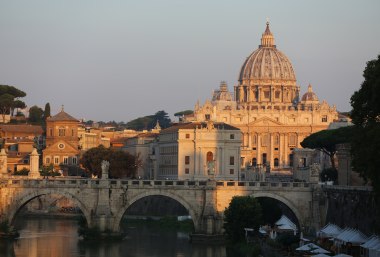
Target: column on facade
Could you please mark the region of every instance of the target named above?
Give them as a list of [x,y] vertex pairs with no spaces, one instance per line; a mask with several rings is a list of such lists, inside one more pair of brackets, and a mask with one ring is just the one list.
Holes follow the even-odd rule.
[[285,165],[289,165],[288,146],[288,133],[285,133],[284,136],[284,149],[283,147],[284,157]]
[[252,147],[252,134],[248,132],[247,135],[248,133],[248,147],[251,151]]
[[273,156],[273,150],[274,144],[273,137],[273,133],[269,133],[269,149],[268,153],[269,163],[271,168],[274,167]]
[[261,134],[259,133],[257,133],[257,144],[256,149],[257,155],[256,160],[257,158],[257,164],[262,164],[261,151]]
[[222,153],[223,149],[222,147],[218,147],[217,150],[217,166],[216,164],[217,168],[217,173],[219,177],[224,177],[224,172],[222,158]]
[[197,149],[197,163],[196,168],[197,166],[196,175],[200,176],[199,175],[201,174],[202,166],[201,164],[202,162],[201,148],[199,146]]
[[283,149],[285,148],[284,145],[284,135],[285,134],[281,133],[278,135],[280,136],[279,147],[279,162],[280,166],[284,166],[285,161],[284,158]]
[[261,87],[258,87],[257,90],[257,97],[258,97],[257,101],[260,102],[261,102]]

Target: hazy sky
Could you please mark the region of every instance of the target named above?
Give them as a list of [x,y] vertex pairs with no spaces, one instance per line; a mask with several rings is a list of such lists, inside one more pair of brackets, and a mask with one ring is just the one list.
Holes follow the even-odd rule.
[[63,103],[66,111],[75,117],[96,120],[128,121],[137,117],[152,114],[159,110],[165,110],[171,115],[178,111],[192,109],[198,99],[203,103],[219,85],[222,80],[227,81],[230,91],[237,82],[238,72],[246,57],[258,47],[268,16],[276,45],[292,62],[303,95],[309,82],[320,99],[336,105],[339,111],[350,111],[349,98],[362,82],[362,73],[367,61],[376,58],[380,51],[380,1],[332,0],[305,1],[199,0],[137,0],[133,1],[57,0],[0,0],[0,83],[18,87],[27,93],[26,101],[29,106],[37,105],[43,108],[46,102],[50,102],[54,115]]

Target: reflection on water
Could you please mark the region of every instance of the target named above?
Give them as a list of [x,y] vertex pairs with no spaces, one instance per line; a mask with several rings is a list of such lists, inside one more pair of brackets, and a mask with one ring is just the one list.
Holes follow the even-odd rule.
[[0,242],[0,256],[11,257],[75,257],[137,257],[191,257],[226,257],[226,251],[224,246],[216,245],[198,245],[189,243],[188,238],[188,234],[180,232],[163,230],[146,226],[128,227],[126,239],[120,242],[94,242],[90,243],[81,241],[78,237],[77,232],[78,227],[76,220],[59,219],[27,218],[28,219],[19,218],[14,226],[20,230],[20,238],[13,242]]

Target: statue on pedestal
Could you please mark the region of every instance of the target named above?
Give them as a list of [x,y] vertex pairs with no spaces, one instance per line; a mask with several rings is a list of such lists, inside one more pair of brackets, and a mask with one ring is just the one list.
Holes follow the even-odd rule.
[[108,179],[109,177],[109,168],[110,162],[106,160],[102,160],[101,164],[102,174],[101,179]]

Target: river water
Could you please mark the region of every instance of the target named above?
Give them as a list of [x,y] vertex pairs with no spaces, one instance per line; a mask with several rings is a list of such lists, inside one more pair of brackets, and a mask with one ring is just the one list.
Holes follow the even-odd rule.
[[20,235],[20,239],[13,241],[0,241],[0,257],[108,257],[195,257],[228,257],[225,246],[221,245],[191,244],[188,239],[188,233],[161,229],[144,225],[140,225],[137,227],[130,227],[126,226],[127,237],[123,241],[115,242],[103,242],[89,243],[81,241],[77,234],[78,225],[76,220],[65,219],[43,218],[25,218],[19,217],[16,222],[15,227],[19,229]]

